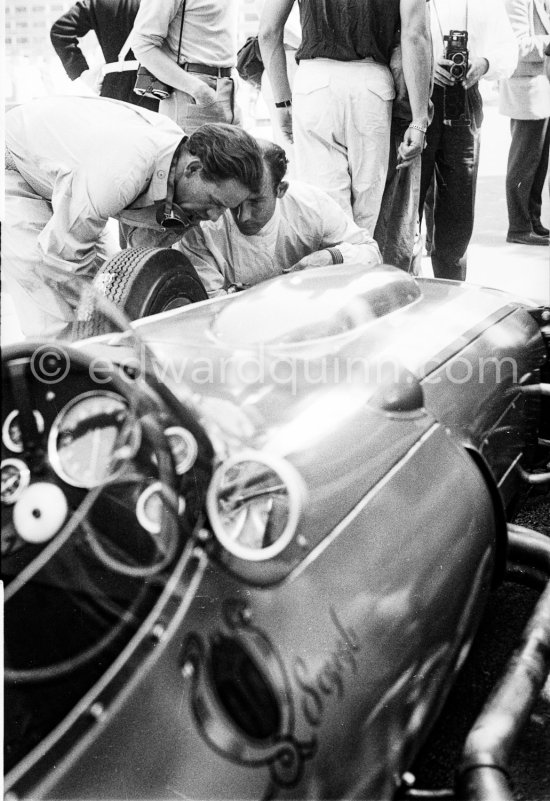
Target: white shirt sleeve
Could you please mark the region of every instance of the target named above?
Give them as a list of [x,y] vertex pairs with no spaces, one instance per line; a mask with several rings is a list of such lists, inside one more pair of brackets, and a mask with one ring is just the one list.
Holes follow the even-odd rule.
[[37,242],[45,264],[67,272],[83,271],[92,266],[96,258],[98,238],[104,229],[109,217],[113,217],[133,202],[143,189],[152,168],[152,161],[143,154],[140,159],[134,150],[125,157],[114,151],[106,155],[102,164],[81,164],[73,170],[57,176],[52,195],[53,215],[38,237]]
[[131,42],[132,49],[138,61],[142,54],[155,47],[162,47],[167,39],[170,25],[177,13],[181,0],[141,0],[134,24]]
[[483,12],[482,28],[478,43],[476,35],[476,45],[477,55],[487,58],[490,67],[484,78],[491,80],[510,77],[516,68],[518,59],[518,46],[516,38],[502,0],[484,0],[479,5]]
[[329,195],[318,189],[318,194],[320,224],[322,232],[322,241],[319,248],[336,247],[340,251],[345,262],[359,262],[369,266],[373,266],[382,262],[381,255],[377,244],[365,229],[360,228]]

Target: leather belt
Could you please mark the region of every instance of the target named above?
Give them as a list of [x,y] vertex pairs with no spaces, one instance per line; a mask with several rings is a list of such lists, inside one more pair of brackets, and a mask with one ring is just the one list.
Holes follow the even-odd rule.
[[232,71],[232,67],[218,67],[196,63],[186,62],[180,65],[183,70],[193,73],[203,74],[220,78],[223,77],[231,77]]

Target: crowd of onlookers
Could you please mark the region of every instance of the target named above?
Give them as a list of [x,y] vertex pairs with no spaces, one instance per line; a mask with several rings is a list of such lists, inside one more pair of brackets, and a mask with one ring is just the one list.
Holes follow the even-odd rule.
[[[14,300],[23,332],[29,336],[61,334],[76,315],[66,290],[73,274],[90,280],[110,253],[103,234],[110,217],[119,220],[121,246],[174,246],[188,257],[210,296],[242,289],[286,271],[360,260],[367,268],[382,261],[415,273],[423,230],[435,277],[465,280],[467,249],[473,230],[483,108],[480,79],[498,80],[500,112],[510,118],[511,140],[506,179],[509,242],[548,247],[549,233],[540,218],[550,143],[549,0],[300,0],[281,0],[266,0],[260,16],[258,42],[264,68],[263,91],[272,116],[273,141],[256,140],[243,129],[236,90],[239,0],[80,0],[52,25],[51,41],[70,79],[84,81],[103,97],[44,98],[15,108],[7,114],[6,231],[4,246],[4,281]],[[96,33],[106,64],[91,70],[79,44],[89,31]]]

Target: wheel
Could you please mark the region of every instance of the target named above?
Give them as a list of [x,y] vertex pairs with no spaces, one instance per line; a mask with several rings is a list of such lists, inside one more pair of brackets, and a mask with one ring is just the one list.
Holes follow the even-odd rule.
[[131,248],[122,251],[107,261],[95,276],[93,284],[95,289],[114,303],[132,320],[176,308],[207,299],[208,295],[194,268],[187,258],[179,251],[167,248]]

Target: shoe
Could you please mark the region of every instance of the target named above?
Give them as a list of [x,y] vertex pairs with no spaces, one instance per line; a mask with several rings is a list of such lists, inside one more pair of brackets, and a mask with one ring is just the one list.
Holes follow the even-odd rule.
[[550,230],[543,225],[540,220],[535,220],[537,221],[532,221],[532,229],[534,233],[540,236],[544,236],[548,237],[550,234]]
[[508,234],[506,238],[506,242],[535,246],[548,246],[550,241],[548,236],[543,236],[530,231],[516,234]]

